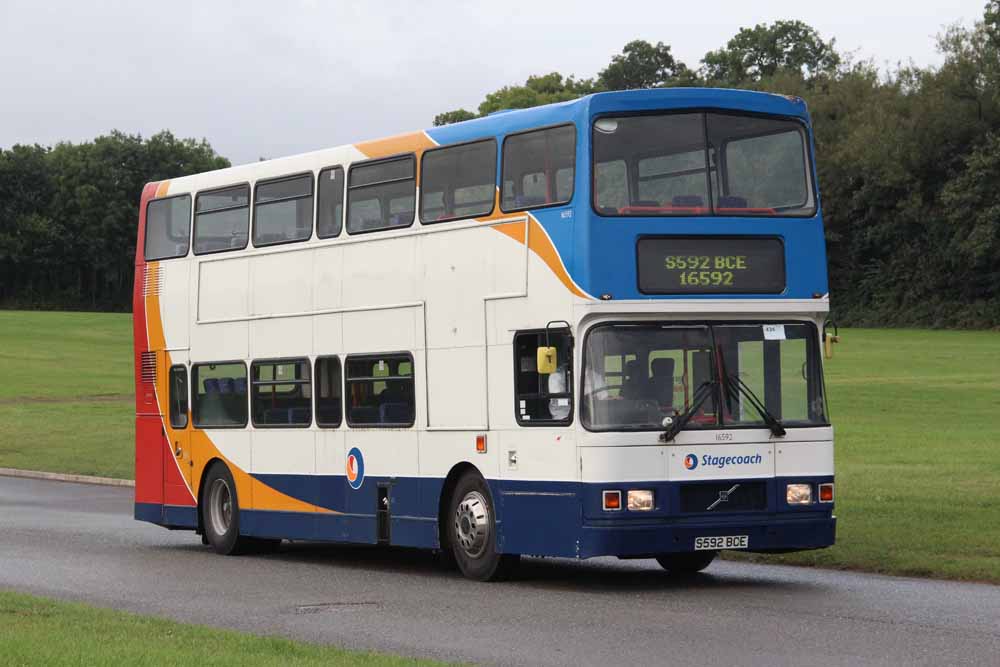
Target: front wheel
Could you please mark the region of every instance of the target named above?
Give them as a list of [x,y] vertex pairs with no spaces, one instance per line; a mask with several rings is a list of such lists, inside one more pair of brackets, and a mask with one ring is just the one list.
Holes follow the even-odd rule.
[[477,474],[468,473],[459,480],[452,495],[447,521],[448,542],[455,560],[461,571],[468,578],[480,581],[493,581],[508,578],[519,560],[518,555],[496,553],[496,529],[494,507],[489,489],[484,479]]
[[700,552],[665,554],[656,557],[657,562],[665,569],[676,574],[693,574],[701,571],[705,569],[713,562],[716,557],[718,552],[714,551],[698,551]]

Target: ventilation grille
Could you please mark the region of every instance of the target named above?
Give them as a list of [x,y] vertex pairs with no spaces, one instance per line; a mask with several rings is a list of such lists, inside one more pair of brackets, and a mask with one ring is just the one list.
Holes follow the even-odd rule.
[[141,352],[140,367],[140,376],[143,383],[155,384],[157,376],[157,365],[156,352],[153,351]]
[[765,482],[740,482],[736,484],[728,481],[720,483],[696,484],[683,485],[680,490],[680,510],[685,513],[697,513],[712,512],[719,514],[736,511],[764,511],[767,507],[767,490]]
[[145,268],[143,286],[143,296],[157,296],[161,294],[163,284],[159,265],[154,265],[146,264]]

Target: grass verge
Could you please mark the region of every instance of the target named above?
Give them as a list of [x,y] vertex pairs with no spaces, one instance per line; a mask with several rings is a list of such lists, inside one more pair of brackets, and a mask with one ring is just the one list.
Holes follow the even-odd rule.
[[847,330],[833,360],[827,362],[826,377],[836,441],[837,504],[838,526],[837,544],[829,549],[778,556],[748,556],[751,560],[863,570],[891,574],[938,577],[1000,582],[1000,370],[1000,333],[909,330]]
[[355,665],[389,666],[400,665],[438,665],[442,663],[307,644],[279,638],[264,637],[179,623],[173,621],[46,599],[17,593],[0,591],[0,643],[3,647],[2,664],[14,666],[29,665],[73,666],[86,665],[200,665],[246,667],[264,666]]

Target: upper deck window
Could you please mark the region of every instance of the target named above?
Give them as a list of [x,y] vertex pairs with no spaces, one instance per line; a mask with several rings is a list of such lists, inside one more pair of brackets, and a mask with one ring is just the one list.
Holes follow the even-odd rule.
[[608,216],[718,215],[723,216],[809,216],[815,212],[815,200],[812,192],[806,138],[802,124],[796,121],[745,115],[713,113],[677,113],[671,114],[598,118],[593,126],[594,176],[594,206],[598,213]]
[[575,127],[570,125],[531,131],[506,137],[503,147],[503,194],[500,208],[505,212],[566,203],[572,199],[575,173]]
[[348,215],[347,230],[349,234],[388,229],[408,227],[414,220],[416,180],[415,175],[415,156],[408,155],[353,166],[348,173]]
[[166,259],[185,256],[188,251],[190,240],[191,201],[190,195],[185,195],[150,201],[147,208],[144,256],[147,261]]
[[342,167],[338,166],[321,170],[319,175],[317,215],[317,237],[322,238],[329,238],[338,236],[341,232],[343,221],[344,171]]
[[495,204],[496,178],[496,141],[492,139],[453,146],[425,152],[421,162],[421,192],[420,219],[423,224],[487,215],[492,212]]
[[289,178],[284,178],[257,183],[255,193],[253,242],[255,246],[265,246],[309,239],[311,233],[313,209],[313,178],[311,173]]
[[201,254],[242,249],[247,245],[249,233],[249,185],[241,185],[199,194],[196,199],[195,214],[194,253]]

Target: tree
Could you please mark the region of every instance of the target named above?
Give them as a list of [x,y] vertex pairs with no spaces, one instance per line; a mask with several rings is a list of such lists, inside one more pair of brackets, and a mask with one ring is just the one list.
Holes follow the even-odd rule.
[[478,108],[480,116],[501,110],[526,108],[574,99],[598,90],[594,81],[590,79],[576,80],[574,76],[564,77],[556,71],[548,74],[529,76],[523,86],[506,86],[495,92],[488,94]]
[[671,53],[670,46],[658,41],[655,46],[644,40],[634,40],[623,47],[621,54],[613,56],[610,64],[598,74],[598,87],[608,90],[638,89],[690,84],[695,81],[694,73],[689,70],[685,64],[676,60]]
[[230,162],[216,155],[206,141],[178,140],[170,132],[162,132],[146,140],[139,136],[115,132],[81,144],[62,143],[53,148],[16,146],[0,153],[0,300],[8,305],[125,310],[129,308],[140,196],[144,183],[227,167]]
[[435,116],[433,123],[434,126],[440,126],[472,119],[477,118],[476,114],[463,108],[455,110],[441,113]]
[[815,29],[800,21],[778,21],[771,24],[759,24],[752,28],[743,28],[721,49],[707,53],[703,59],[703,78],[715,85],[736,86],[773,76],[782,70],[797,71],[807,78],[833,73],[842,60],[834,48],[835,40],[824,41]]
[[507,86],[488,94],[478,108],[478,115],[464,109],[460,109],[439,114],[434,118],[434,125],[438,126],[484,116],[501,110],[527,108],[557,102],[570,100],[600,90],[593,79],[576,80],[574,76],[565,77],[556,71],[548,74],[529,76],[524,85]]

